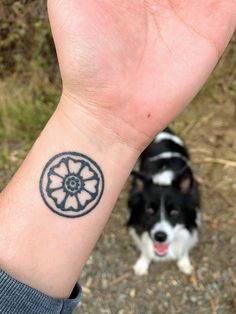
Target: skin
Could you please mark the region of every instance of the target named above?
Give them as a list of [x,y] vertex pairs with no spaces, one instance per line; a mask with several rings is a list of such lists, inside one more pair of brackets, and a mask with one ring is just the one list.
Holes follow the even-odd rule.
[[[49,295],[62,298],[69,296],[111,213],[117,198],[138,156],[155,134],[165,126],[181,111],[197,92],[209,75],[227,44],[236,26],[236,4],[234,0],[148,1],[130,0],[125,1],[91,0],[48,0],[49,16],[56,47],[63,85],[62,95],[56,111],[42,132],[22,165],[0,196],[0,267],[17,279]],[[77,219],[70,219],[59,216],[48,209],[41,197],[39,189],[39,180],[46,163],[57,153],[75,151],[88,156],[96,162],[102,170],[105,178],[105,187],[102,199],[95,209],[87,215]]]
[[50,0],[48,3],[50,20],[57,51],[63,83],[63,96],[91,115],[132,148],[142,150],[155,134],[159,130],[169,123],[189,102],[199,90],[211,72],[229,41],[236,26],[236,2],[229,0],[163,0],[157,1],[153,0],[143,1],[138,0],[124,1],[84,1],[72,0],[66,1]]

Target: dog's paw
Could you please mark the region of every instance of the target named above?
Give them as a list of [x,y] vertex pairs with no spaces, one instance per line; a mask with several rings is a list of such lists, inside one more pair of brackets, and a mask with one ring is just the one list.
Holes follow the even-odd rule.
[[187,275],[191,275],[193,271],[193,265],[192,267],[191,263],[189,259],[182,259],[184,260],[179,260],[177,263],[177,265],[180,271]]
[[141,258],[140,259],[139,258],[133,267],[134,273],[139,276],[147,275],[148,273],[148,266],[149,266],[146,260],[145,260]]

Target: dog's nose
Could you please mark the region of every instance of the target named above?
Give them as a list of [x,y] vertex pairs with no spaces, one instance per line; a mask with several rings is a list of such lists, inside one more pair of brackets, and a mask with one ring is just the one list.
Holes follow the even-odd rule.
[[165,232],[159,231],[160,232],[156,232],[154,235],[154,239],[158,242],[165,242],[167,238],[167,234]]

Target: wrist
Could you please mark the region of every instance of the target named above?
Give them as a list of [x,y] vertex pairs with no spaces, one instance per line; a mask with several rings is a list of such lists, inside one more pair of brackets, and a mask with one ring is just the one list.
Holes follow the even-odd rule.
[[[100,121],[83,110],[74,112],[71,110],[70,103],[61,103],[36,142],[28,156],[16,174],[1,195],[0,200],[0,225],[1,229],[0,240],[0,265],[2,269],[17,279],[47,294],[57,297],[67,297],[70,293],[81,272],[84,265],[103,229],[110,215],[116,200],[138,156],[137,152],[121,141],[117,139],[113,133],[102,126]],[[39,188],[40,177],[45,166],[52,157],[65,152],[74,152],[85,155],[99,165],[104,177],[104,190],[100,201],[92,211],[81,217],[74,219],[62,217],[49,209],[43,201]]]
[[[123,147],[123,149],[132,152],[138,157],[141,153],[150,142],[158,130],[158,125],[160,130],[164,126],[163,121],[156,121],[155,126],[155,131],[145,128],[146,119],[152,116],[150,115],[144,107],[144,111],[138,107],[140,106],[136,106],[137,100],[132,98],[129,100],[123,99],[122,103],[115,98],[109,96],[109,100],[105,99],[105,100],[93,97],[83,97],[64,90],[62,94],[58,108],[62,108],[71,122],[75,124],[83,117],[87,121],[96,127],[92,130],[93,135],[95,130],[100,129],[104,131],[106,142],[111,144],[115,142]],[[150,122],[148,125],[153,124],[153,117]]]
[[99,108],[99,105],[87,105],[83,100],[79,103],[73,99],[63,94],[57,108],[55,115],[55,123],[57,120],[62,130],[68,130],[68,134],[71,134],[71,137],[75,139],[78,137],[83,139],[83,145],[86,149],[95,150],[98,158],[102,158],[109,165],[119,169],[119,171],[130,171],[142,151],[141,145],[137,144],[137,146],[131,144],[124,136],[131,131],[123,125],[122,130],[123,136],[120,131],[119,133],[113,123],[113,117],[109,114],[109,110],[104,110],[104,108]]

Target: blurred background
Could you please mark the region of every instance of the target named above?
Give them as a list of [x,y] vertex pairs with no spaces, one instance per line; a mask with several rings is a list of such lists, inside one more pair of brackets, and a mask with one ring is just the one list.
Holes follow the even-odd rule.
[[[173,129],[184,138],[190,150],[194,169],[201,188],[203,223],[198,247],[190,255],[195,268],[194,274],[190,277],[180,273],[174,263],[160,263],[151,265],[149,275],[144,277],[138,277],[133,274],[132,267],[139,254],[129,236],[125,225],[128,215],[126,204],[128,184],[120,196],[111,219],[99,241],[93,254],[89,260],[80,279],[84,292],[83,298],[78,313],[99,314],[191,314],[236,314],[236,158],[236,35],[230,44],[210,78],[202,90],[185,112],[172,124]],[[45,1],[25,0],[18,1],[0,0],[0,190],[4,187],[23,159],[55,108],[60,96],[61,83],[52,39],[48,22]]]

